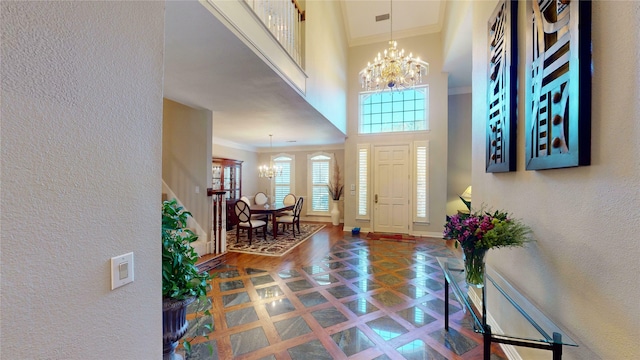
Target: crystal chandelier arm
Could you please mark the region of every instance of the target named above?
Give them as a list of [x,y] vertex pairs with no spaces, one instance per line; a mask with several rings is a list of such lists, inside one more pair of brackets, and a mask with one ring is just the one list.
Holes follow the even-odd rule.
[[428,75],[429,64],[417,58],[413,58],[412,52],[406,57],[404,49],[398,50],[397,46],[397,42],[393,40],[393,7],[392,0],[390,0],[390,33],[389,48],[384,51],[384,57],[380,53],[374,58],[373,63],[368,63],[366,67],[359,73],[360,80],[362,88],[366,91],[412,87],[423,82],[423,76]]
[[[270,158],[269,165],[263,165],[259,166],[258,170],[259,174],[259,177],[265,177],[271,179],[275,177],[280,176],[282,173],[282,167],[274,165],[273,161]],[[270,138],[270,147],[272,153],[272,134],[269,134]]]

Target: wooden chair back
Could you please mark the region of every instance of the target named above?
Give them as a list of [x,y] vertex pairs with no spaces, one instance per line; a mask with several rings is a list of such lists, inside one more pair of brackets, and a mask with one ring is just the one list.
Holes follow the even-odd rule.
[[302,209],[303,203],[303,198],[301,197],[299,197],[294,208],[293,213],[294,218],[294,222],[299,222],[300,214]]
[[251,217],[251,213],[249,205],[246,202],[242,201],[237,201],[235,207],[235,212],[239,222],[241,223],[245,223],[250,221]]
[[292,205],[296,204],[296,196],[293,194],[289,193],[284,197],[283,202],[284,205]]
[[254,198],[255,205],[263,205],[267,203],[268,201],[268,197],[262,192],[257,192]]

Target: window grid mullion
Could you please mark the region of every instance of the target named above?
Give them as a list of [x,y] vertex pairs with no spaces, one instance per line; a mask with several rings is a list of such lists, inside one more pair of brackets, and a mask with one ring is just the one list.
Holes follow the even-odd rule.
[[360,107],[359,132],[363,134],[370,133],[398,132],[407,131],[424,131],[429,129],[428,122],[428,86],[423,86],[412,89],[408,89],[399,91],[376,93],[361,93],[360,98]]

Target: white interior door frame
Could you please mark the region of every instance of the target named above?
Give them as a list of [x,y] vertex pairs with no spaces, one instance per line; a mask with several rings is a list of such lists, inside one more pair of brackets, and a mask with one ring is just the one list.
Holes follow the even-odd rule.
[[399,145],[378,145],[373,148],[373,191],[372,224],[374,232],[399,233],[408,234],[410,230],[410,199],[411,191],[410,152],[408,143]]

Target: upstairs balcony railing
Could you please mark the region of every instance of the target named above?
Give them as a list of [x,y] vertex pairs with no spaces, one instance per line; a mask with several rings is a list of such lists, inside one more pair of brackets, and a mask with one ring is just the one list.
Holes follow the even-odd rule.
[[244,0],[247,5],[252,9],[254,13],[299,66],[303,68],[304,31],[303,26],[305,19],[305,12],[301,8],[297,0]]

